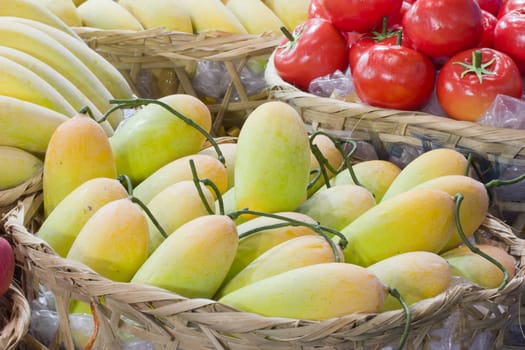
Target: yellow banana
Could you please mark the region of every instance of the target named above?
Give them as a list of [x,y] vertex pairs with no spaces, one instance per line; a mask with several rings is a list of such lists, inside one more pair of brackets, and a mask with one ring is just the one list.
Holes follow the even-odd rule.
[[[65,47],[43,31],[34,28],[26,24],[5,20],[0,20],[0,45],[6,46],[20,50],[37,58],[48,64],[69,80],[95,104],[100,111],[106,111],[113,106],[108,102],[114,98],[103,84],[87,66]],[[123,120],[123,114],[120,110],[112,114],[108,120],[114,128]]]
[[51,136],[58,126],[65,121],[68,120],[68,116],[59,113],[31,102],[29,102],[7,96],[0,96],[0,145],[16,147],[36,154],[44,155]]
[[43,169],[43,162],[41,159],[26,151],[18,148],[7,146],[0,146],[0,164],[2,164],[0,172],[0,190],[5,190],[20,185],[34,176]]
[[22,65],[4,57],[0,57],[0,95],[15,97],[26,101],[35,103],[63,114],[70,116],[75,115],[76,111],[57,90],[35,73]]
[[0,9],[0,16],[12,16],[32,19],[51,25],[60,30],[74,37],[80,38],[69,26],[39,0],[3,0]]

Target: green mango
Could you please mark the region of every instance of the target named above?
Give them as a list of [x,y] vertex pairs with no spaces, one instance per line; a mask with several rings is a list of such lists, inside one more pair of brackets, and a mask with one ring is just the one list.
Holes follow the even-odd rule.
[[[235,158],[237,143],[219,143],[218,146],[222,153],[225,159],[225,165],[228,177],[228,182],[227,189],[233,188],[234,184],[234,180]],[[198,152],[198,154],[204,154],[212,156],[216,158],[218,157],[217,153],[214,147],[210,145],[210,147],[205,148]]]
[[[319,150],[330,166],[334,169],[338,170],[343,161],[343,155],[339,151],[332,140],[327,136],[323,134],[318,134],[312,139],[312,144],[318,147]],[[312,186],[308,188],[308,197],[312,196],[315,192],[325,184],[325,178],[321,175],[316,179],[316,175],[314,172],[310,177],[311,182],[315,179],[315,181]],[[310,170],[320,170],[320,164],[312,150],[311,155]],[[325,168],[327,177],[330,179],[332,178],[337,174]]]
[[425,188],[421,188],[401,193],[391,199],[382,201],[365,212],[344,228],[341,232],[348,240],[348,244],[344,250],[345,261],[365,267],[394,255],[411,251],[428,251],[436,253],[440,251],[448,241],[455,226],[454,215],[455,203],[453,197],[444,191]]
[[323,263],[301,267],[283,272],[247,285],[221,297],[219,302],[243,311],[254,313],[268,317],[283,317],[304,320],[322,320],[344,316],[359,312],[366,313],[376,313],[381,310],[387,294],[387,289],[377,276],[367,269],[356,265],[345,263]]
[[236,226],[232,219],[224,215],[208,215],[196,218],[186,223],[169,235],[149,257],[132,278],[131,282],[141,284],[152,285],[169,290],[187,298],[212,298],[220,287],[230,267],[236,252],[238,241],[238,236]]
[[280,101],[269,101],[258,106],[248,117],[242,127],[238,138],[235,162],[235,200],[237,209],[247,208],[251,210],[266,212],[292,211],[305,200],[310,176],[310,152],[308,134],[299,113],[289,105]]
[[[109,139],[114,153],[118,172],[128,175],[135,186],[163,166],[176,159],[198,152],[207,138],[195,128],[182,120],[163,107],[155,104],[148,104],[126,120]],[[211,127],[211,114],[206,104],[194,96],[186,94],[175,94],[161,97],[159,101],[163,102],[193,121],[209,133]]]
[[104,205],[114,200],[127,198],[128,194],[126,190],[118,180],[109,178],[94,178],[86,181],[71,192],[64,198],[44,221],[36,233],[38,237],[46,241],[55,251],[59,255],[63,257],[67,256],[70,248],[82,228],[93,214]]

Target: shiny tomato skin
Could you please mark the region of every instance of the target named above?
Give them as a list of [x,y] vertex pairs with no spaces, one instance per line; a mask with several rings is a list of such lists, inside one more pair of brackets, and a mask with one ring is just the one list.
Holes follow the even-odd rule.
[[521,73],[525,75],[525,8],[513,10],[499,19],[494,30],[494,48],[507,54],[514,60],[520,70]]
[[308,18],[323,18],[328,20],[329,19],[328,15],[326,11],[321,3],[321,0],[311,0],[308,9]]
[[417,51],[401,45],[386,45],[376,44],[367,50],[357,61],[352,75],[355,89],[358,96],[364,103],[378,107],[405,110],[415,110],[421,108],[428,100],[434,88],[435,74],[435,68],[429,58]]
[[418,0],[412,5],[403,18],[402,25],[405,33],[415,49],[426,54],[435,61],[442,61],[456,53],[466,49],[476,47],[481,41],[483,30],[481,9],[475,0]]
[[295,38],[294,42],[286,40],[276,48],[273,59],[275,67],[277,72],[283,80],[292,84],[302,90],[307,91],[310,83],[315,78],[333,73],[337,70],[346,71],[348,64],[348,47],[346,39],[337,28],[334,27],[329,21],[319,18],[311,18],[295,28],[294,33]]
[[436,82],[436,92],[439,103],[448,116],[457,120],[476,122],[481,118],[495,98],[498,93],[520,98],[522,91],[522,83],[518,68],[514,62],[508,55],[491,48],[480,48],[482,56],[480,62],[485,63],[494,58],[492,65],[488,66],[487,70],[495,73],[482,76],[482,83],[480,84],[478,76],[472,72],[460,77],[465,68],[452,62],[462,62],[472,65],[472,52],[477,49],[469,49],[455,55],[442,66]]
[[331,22],[339,29],[344,32],[354,31],[364,33],[371,31],[375,29],[380,30],[382,21],[384,17],[389,17],[396,16],[400,10],[403,0],[320,0],[328,15]]
[[507,13],[513,10],[518,9],[525,7],[525,0],[506,0],[502,5],[499,12],[498,11],[497,18],[499,19],[505,15]]
[[405,13],[409,10],[412,5],[412,3],[406,0],[402,2],[402,5],[399,12],[390,18],[388,22],[388,28],[393,30],[397,30],[402,28],[402,20],[404,16]]
[[477,47],[493,47],[494,37],[494,32],[498,19],[494,15],[487,11],[482,10],[483,22],[482,21],[483,27],[483,33],[481,41]]
[[486,11],[494,15],[495,16],[497,16],[501,8],[502,4],[502,0],[476,0],[478,3],[481,9]]

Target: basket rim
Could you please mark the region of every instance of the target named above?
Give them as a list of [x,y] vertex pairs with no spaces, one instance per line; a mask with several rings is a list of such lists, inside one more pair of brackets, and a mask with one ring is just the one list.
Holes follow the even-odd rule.
[[9,287],[9,289],[2,298],[12,306],[12,311],[9,319],[0,332],[0,345],[2,345],[2,349],[9,350],[14,350],[27,333],[28,332],[31,316],[31,311],[29,303],[20,287],[13,282]]

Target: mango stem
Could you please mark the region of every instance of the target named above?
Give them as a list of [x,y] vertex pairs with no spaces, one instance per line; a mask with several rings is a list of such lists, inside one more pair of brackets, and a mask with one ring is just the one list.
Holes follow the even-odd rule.
[[219,202],[219,214],[224,216],[224,206],[222,196],[219,189],[213,181],[207,178],[199,179],[196,169],[195,164],[193,159],[190,159],[189,161],[194,183],[198,192],[200,198],[206,209],[209,214],[214,214],[214,212],[207,201],[200,185],[200,183],[211,187],[215,194]]
[[456,205],[455,206],[455,221],[458,232],[461,238],[467,247],[474,253],[479,255],[488,260],[498,267],[503,273],[504,277],[502,282],[498,288],[498,291],[500,291],[507,285],[509,277],[508,271],[500,262],[473,245],[468,239],[465,234],[462,227],[460,217],[460,209],[464,196],[460,193],[458,193],[454,196]]
[[517,183],[525,179],[525,173],[523,173],[523,174],[516,177],[508,180],[496,179],[490,181],[485,184],[485,187],[488,189],[493,187],[497,187],[505,185],[509,185]]
[[388,291],[390,295],[397,299],[400,303],[403,309],[406,316],[406,320],[404,330],[399,343],[398,350],[402,350],[407,342],[410,329],[411,325],[411,313],[409,307],[397,289],[392,287],[388,287]]
[[92,119],[98,123],[101,123],[102,121],[97,120],[94,116],[89,106],[85,105],[87,106],[83,106],[79,111],[80,114],[84,114],[88,116]]

